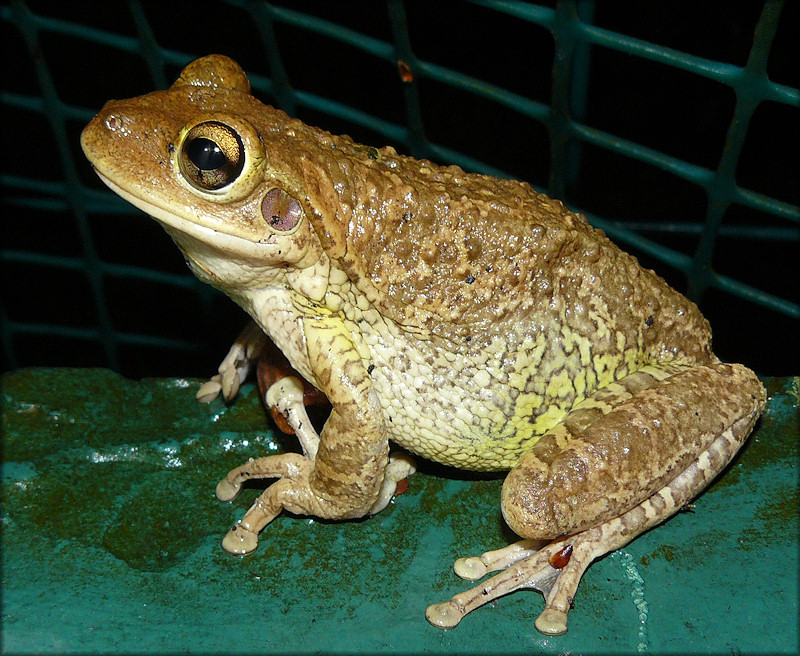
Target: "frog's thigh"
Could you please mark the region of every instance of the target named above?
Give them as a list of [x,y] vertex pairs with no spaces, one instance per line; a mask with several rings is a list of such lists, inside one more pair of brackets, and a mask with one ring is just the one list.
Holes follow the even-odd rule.
[[560,424],[543,436],[535,446],[523,455],[504,483],[502,497],[503,514],[510,527],[524,538],[548,538],[584,530],[620,515],[648,498],[693,464],[710,445],[729,428],[740,445],[744,441],[765,401],[763,388],[753,372],[740,365],[715,364],[681,369],[672,366],[659,369],[652,367],[617,381],[580,404]]

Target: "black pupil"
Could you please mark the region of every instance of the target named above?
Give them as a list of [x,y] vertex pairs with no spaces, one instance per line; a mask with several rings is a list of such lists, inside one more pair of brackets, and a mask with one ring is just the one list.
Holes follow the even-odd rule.
[[187,154],[189,159],[198,169],[203,171],[219,169],[228,163],[227,157],[216,143],[209,139],[202,137],[197,137],[187,146]]

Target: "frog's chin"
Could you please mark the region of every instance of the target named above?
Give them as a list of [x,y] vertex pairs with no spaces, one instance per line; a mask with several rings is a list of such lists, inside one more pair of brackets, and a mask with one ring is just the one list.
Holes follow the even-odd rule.
[[211,228],[186,219],[164,208],[127,191],[115,183],[95,167],[95,171],[100,178],[112,191],[123,199],[146,213],[165,227],[172,236],[175,232],[184,234],[193,239],[225,253],[230,258],[238,257],[244,260],[263,262],[268,262],[275,259],[275,246],[270,243],[259,243],[222,231]]

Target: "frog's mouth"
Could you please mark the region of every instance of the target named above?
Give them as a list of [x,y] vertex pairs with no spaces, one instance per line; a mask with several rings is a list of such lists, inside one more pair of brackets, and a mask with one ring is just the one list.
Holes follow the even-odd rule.
[[170,235],[176,231],[183,234],[224,253],[229,257],[237,257],[247,260],[270,261],[273,248],[269,242],[255,242],[251,240],[203,225],[183,217],[168,209],[127,191],[115,183],[95,166],[94,170],[106,186],[123,199],[144,212],[163,226],[169,228]]

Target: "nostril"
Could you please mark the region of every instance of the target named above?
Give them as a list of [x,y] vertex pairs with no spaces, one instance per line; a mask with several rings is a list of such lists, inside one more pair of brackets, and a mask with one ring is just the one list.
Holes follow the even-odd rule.
[[119,133],[124,136],[129,135],[131,131],[128,126],[131,122],[124,116],[116,114],[109,114],[105,120],[105,125],[110,132]]

